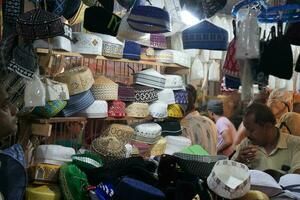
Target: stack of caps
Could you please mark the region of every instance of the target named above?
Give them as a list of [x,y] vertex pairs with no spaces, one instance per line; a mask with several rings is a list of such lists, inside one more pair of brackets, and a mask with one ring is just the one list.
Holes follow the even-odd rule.
[[127,144],[131,139],[134,133],[134,129],[127,125],[119,124],[111,124],[105,131],[104,129],[103,136],[111,136],[115,137],[124,144]]
[[87,91],[79,94],[78,94],[70,96],[70,98],[68,102],[66,107],[61,111],[61,115],[68,117],[80,112],[81,111],[86,109],[94,103],[95,99],[90,90]]
[[66,117],[68,117],[80,112],[81,111],[86,109],[94,103],[95,99],[90,90],[86,91],[79,94],[78,94],[70,96],[70,98],[68,102],[66,107],[61,111],[61,114]]
[[88,90],[91,88],[94,82],[93,74],[92,74],[91,70],[87,67],[75,67],[62,73],[55,77],[55,80],[59,82],[66,83],[68,86],[70,96],[71,95],[79,94]]
[[168,106],[168,117],[175,118],[182,118],[183,116],[183,112],[181,106],[178,104],[172,104]]
[[168,105],[167,104],[163,102],[158,101],[153,103],[149,106],[149,111],[151,116],[154,118],[164,118],[168,117],[167,110]]
[[72,161],[71,156],[75,154],[75,150],[72,148],[65,147],[58,145],[41,145],[36,148],[36,149],[34,157],[34,165],[29,167],[29,176],[33,181],[34,184],[42,184],[57,183],[58,181],[58,177],[60,166],[64,164],[65,163]]
[[102,55],[102,41],[101,37],[97,36],[98,35],[83,33],[79,32],[75,32],[73,33],[72,46],[72,51],[84,54],[101,55]]
[[71,52],[72,50],[72,41],[71,43],[72,37],[72,31],[71,27],[67,24],[64,24],[64,35],[62,36],[57,36],[53,38],[52,39],[50,45],[47,41],[43,40],[35,40],[33,44],[35,48],[49,48]]
[[81,111],[76,115],[89,118],[104,118],[108,116],[108,105],[106,101],[99,100],[95,100],[93,104],[86,109]]
[[145,86],[134,84],[133,86],[135,94],[135,101],[141,103],[149,103],[157,100],[158,98],[157,91],[153,88]]
[[165,83],[166,79],[165,76],[161,75],[160,73],[155,70],[151,68],[152,69],[147,69],[139,72],[135,74],[134,75],[134,83],[138,84],[155,88],[159,89],[163,89],[165,87]]
[[99,76],[99,77],[95,79],[95,83],[93,85],[91,90],[96,100],[117,100],[118,98],[118,84],[115,83],[109,79],[103,76]]
[[135,91],[133,87],[131,86],[126,85],[121,83],[119,83],[118,90],[118,99],[125,102],[134,102],[135,100]]
[[171,155],[177,152],[179,152],[185,148],[191,146],[191,140],[185,137],[181,136],[166,136],[165,139],[167,140],[166,151],[165,149],[165,154],[169,154]]
[[101,34],[97,33],[99,34],[95,34],[98,36],[102,39],[103,43],[102,54],[104,56],[116,58],[122,58],[123,56],[124,43],[121,42],[116,38],[109,35]]
[[155,54],[156,60],[157,62],[168,63],[174,63],[180,65],[184,67],[190,68],[191,64],[191,58],[187,53],[179,51],[173,50],[162,50],[160,51],[156,51]]
[[132,139],[136,141],[139,141],[144,143],[153,144],[157,142],[160,139],[161,135],[161,126],[156,123],[146,123],[144,124],[140,124],[135,127],[135,131],[134,135]]
[[108,161],[114,160],[122,158],[125,158],[126,154],[126,149],[124,143],[119,140],[115,137],[111,136],[107,136],[103,137],[99,137],[92,141],[91,147],[93,151],[103,158]]
[[135,102],[131,104],[126,108],[126,115],[130,117],[140,118],[144,118],[148,116],[149,114],[149,105],[146,103],[137,103]]
[[108,112],[108,116],[111,117],[120,118],[125,117],[126,113],[125,114],[126,105],[125,103],[119,100],[115,100],[111,102],[109,108]]

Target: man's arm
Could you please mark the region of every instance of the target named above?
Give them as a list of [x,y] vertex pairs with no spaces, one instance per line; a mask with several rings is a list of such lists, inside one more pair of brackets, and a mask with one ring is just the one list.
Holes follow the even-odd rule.
[[224,150],[229,147],[233,144],[233,139],[228,129],[226,129],[222,132],[222,136],[223,140],[222,143],[219,144],[217,148],[217,152],[220,153]]

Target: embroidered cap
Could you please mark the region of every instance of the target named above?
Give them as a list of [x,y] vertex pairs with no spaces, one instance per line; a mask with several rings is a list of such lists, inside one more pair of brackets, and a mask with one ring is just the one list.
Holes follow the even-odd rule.
[[[88,7],[85,11],[83,27],[87,30],[91,32],[106,34],[114,36],[116,36],[121,20],[121,18],[114,14],[106,10],[105,8],[96,6]],[[101,19],[100,21],[98,20]]]
[[118,159],[123,158],[125,158],[126,153],[126,149],[124,144],[115,137],[111,136],[108,136],[104,137],[100,137],[93,140],[91,146],[92,150],[101,156],[106,160],[109,161]]
[[135,101],[141,103],[149,103],[157,100],[158,99],[158,95],[156,90],[153,88],[136,84],[133,85],[133,86],[135,94]]
[[223,51],[227,50],[228,42],[228,32],[225,30],[205,20],[205,21],[199,23],[183,31],[182,36],[184,49],[200,49],[215,50],[219,50]]
[[179,104],[188,104],[188,94],[186,90],[174,90],[175,100],[176,103]]
[[155,53],[156,57],[156,61],[159,62],[165,63],[169,63],[173,64],[174,63],[184,67],[190,68],[191,66],[191,57],[186,53],[181,51],[171,50],[167,49],[169,50],[165,50],[157,51]]
[[67,104],[67,101],[55,100],[56,101],[52,101],[46,102],[45,106],[41,107],[35,107],[35,110],[34,108],[33,113],[38,115],[42,117],[50,118],[56,116],[60,111],[64,109]]
[[135,102],[131,104],[126,108],[126,115],[130,117],[140,118],[144,118],[148,116],[149,114],[149,105],[146,103],[137,103]]
[[8,65],[8,69],[15,72],[19,75],[23,77],[28,79],[32,79],[34,74],[38,67],[37,59],[37,55],[34,52],[32,45],[20,44],[22,45],[17,46],[13,51],[13,57],[11,61],[10,61]]
[[116,58],[122,58],[123,55],[124,43],[123,43],[116,38],[112,36],[103,34],[95,34],[100,37],[101,37],[102,41],[103,41],[103,45],[102,49],[103,49],[102,55],[104,56]]
[[106,101],[99,100],[95,100],[94,103],[84,110],[83,110],[76,114],[76,116],[80,116],[90,118],[106,118],[108,115],[108,105]]
[[75,32],[73,33],[72,46],[72,51],[84,54],[101,55],[102,55],[102,40],[99,36],[92,34],[83,33],[79,32]]
[[174,104],[175,104],[175,98],[173,90],[169,89],[163,89],[165,90],[160,90],[162,91],[158,92],[158,100],[161,102],[163,102],[167,104],[167,105]]
[[166,74],[164,75],[166,79],[165,86],[166,89],[179,90],[185,89],[183,82],[182,76],[178,75],[174,75]]
[[126,41],[125,44],[125,46],[123,52],[123,58],[135,60],[140,60],[141,48],[142,47],[138,44],[134,42],[130,41]]
[[160,8],[151,6],[134,6],[131,11],[129,16],[127,20],[128,24],[134,29],[141,32],[150,33],[161,33],[170,32],[171,30],[171,26],[169,13]]
[[59,82],[66,83],[68,86],[69,91],[70,95],[75,95],[86,91],[89,90],[92,86],[94,82],[93,74],[92,74],[91,70],[87,67],[74,67],[76,68],[72,68],[55,77],[55,80]]
[[103,136],[111,136],[115,137],[124,144],[127,144],[131,139],[134,133],[134,129],[127,125],[121,124],[114,124],[116,123],[112,124],[103,132]]
[[91,90],[96,100],[117,100],[118,98],[118,84],[114,83],[113,81],[109,79],[104,76],[98,76],[100,77],[96,78]]
[[149,144],[153,144],[159,140],[161,136],[161,126],[156,123],[143,123],[145,124],[140,124],[135,127],[135,132],[133,137],[132,140],[134,140],[147,143]]
[[121,83],[118,83],[118,99],[125,102],[134,102],[135,100],[135,91],[133,87],[131,86],[126,85]]
[[154,69],[150,68],[150,69],[143,70],[139,72],[134,74],[134,83],[142,85],[159,89],[163,89],[165,84],[165,76],[162,75]]
[[163,102],[157,101],[153,103],[149,106],[149,111],[151,116],[154,118],[164,118],[168,117],[167,108],[168,106],[169,105]]
[[109,107],[108,114],[109,117],[120,118],[125,117],[126,113],[125,114],[126,105],[125,103],[119,100],[114,100],[110,103]]
[[18,34],[24,38],[26,40],[44,39],[62,35],[64,34],[64,28],[62,23],[60,17],[52,13],[39,9],[34,9],[23,14],[18,17],[16,26]]
[[181,118],[183,117],[183,113],[182,109],[179,104],[172,104],[168,106],[168,116],[174,118]]

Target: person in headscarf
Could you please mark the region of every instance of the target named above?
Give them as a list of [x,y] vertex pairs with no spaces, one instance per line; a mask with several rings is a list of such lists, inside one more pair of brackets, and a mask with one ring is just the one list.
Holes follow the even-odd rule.
[[293,112],[290,112],[286,113],[282,116],[277,125],[278,129],[279,127],[281,131],[285,133],[297,136],[300,136],[300,114]]
[[271,92],[267,102],[267,106],[272,110],[272,112],[275,116],[277,123],[283,115],[288,112],[291,112],[293,109],[293,94],[283,89],[276,89]]
[[196,90],[193,85],[189,85],[185,88],[188,94],[188,103],[185,110],[185,115],[183,119],[182,119],[180,123],[182,127],[183,133],[184,136],[192,140],[192,144],[196,144],[200,145],[211,155],[216,155],[217,153],[217,130],[216,126],[212,120],[202,115],[195,109],[196,96]]
[[210,100],[207,105],[207,109],[211,118],[215,121],[217,127],[218,135],[217,153],[221,155],[223,155],[230,156],[234,151],[234,142],[237,135],[237,132],[233,124],[228,118],[224,116],[223,103],[221,100]]

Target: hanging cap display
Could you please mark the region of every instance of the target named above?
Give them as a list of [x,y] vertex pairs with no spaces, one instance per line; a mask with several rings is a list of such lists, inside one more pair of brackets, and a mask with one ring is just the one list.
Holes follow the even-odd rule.
[[228,32],[225,30],[205,20],[205,21],[199,23],[183,31],[182,36],[184,49],[199,49],[216,50],[220,50],[224,51],[227,50],[228,42]]

